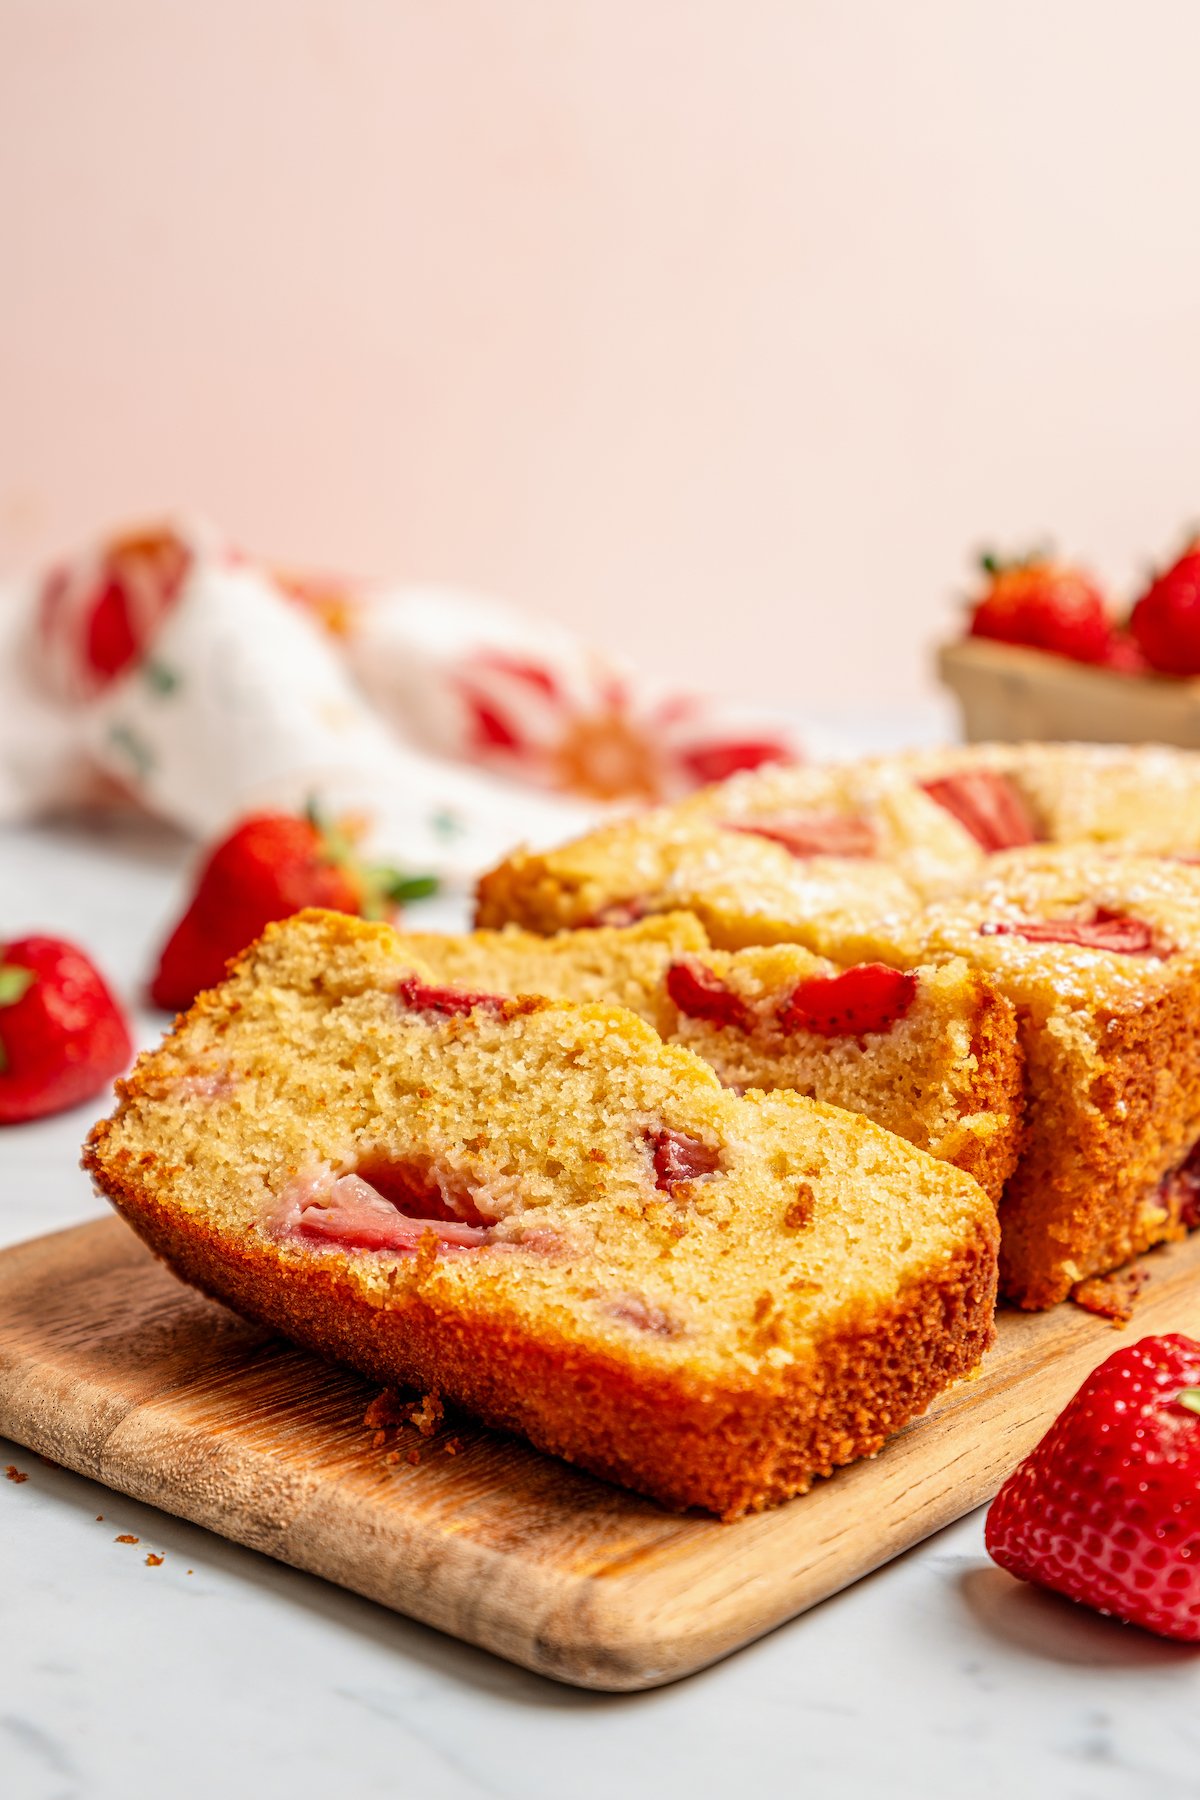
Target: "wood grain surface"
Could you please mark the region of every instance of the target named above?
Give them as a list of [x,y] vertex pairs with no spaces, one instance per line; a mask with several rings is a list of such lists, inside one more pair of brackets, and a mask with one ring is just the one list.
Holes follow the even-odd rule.
[[998,1342],[977,1379],[958,1385],[874,1459],[840,1472],[801,1500],[732,1524],[669,1512],[501,1435],[449,1417],[430,1439],[408,1425],[378,1446],[362,1420],[375,1389],[355,1375],[299,1351],[184,1287],[115,1218],[42,1238],[0,1253],[0,1433],[85,1475],[554,1678],[594,1689],[625,1690],[655,1686],[699,1669],[829,1596],[988,1498],[1090,1369],[1129,1338],[1173,1328],[1200,1334],[1200,1236],[1147,1257],[1151,1281],[1125,1334],[1068,1304],[1044,1315],[1001,1314]]

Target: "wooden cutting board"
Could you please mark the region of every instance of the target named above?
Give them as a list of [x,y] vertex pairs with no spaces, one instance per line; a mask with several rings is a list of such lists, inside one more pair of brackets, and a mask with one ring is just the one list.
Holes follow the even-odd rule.
[[0,1433],[74,1470],[549,1676],[586,1687],[621,1691],[658,1685],[699,1669],[829,1596],[988,1498],[1092,1367],[1131,1336],[1177,1328],[1200,1335],[1200,1235],[1146,1258],[1152,1279],[1126,1334],[1068,1304],[1044,1315],[1001,1314],[998,1342],[976,1380],[960,1384],[872,1460],[842,1471],[790,1505],[728,1525],[697,1515],[677,1516],[505,1437],[454,1418],[427,1439],[409,1425],[378,1447],[362,1418],[375,1390],[366,1381],[289,1346],[180,1285],[116,1218],[54,1234],[0,1253]]

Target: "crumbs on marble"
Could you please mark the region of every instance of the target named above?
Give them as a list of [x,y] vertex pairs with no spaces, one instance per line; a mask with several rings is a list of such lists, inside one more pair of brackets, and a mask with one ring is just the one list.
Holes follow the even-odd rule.
[[165,1560],[164,1555],[156,1553],[149,1552],[144,1559],[146,1566],[153,1567],[161,1566]]
[[122,1544],[135,1545],[139,1543],[140,1539],[138,1536],[130,1534],[120,1534],[114,1538],[114,1542]]
[[16,1484],[22,1483],[26,1482],[29,1478],[27,1473],[20,1470],[13,1464],[8,1464],[5,1468],[5,1476],[7,1480]]

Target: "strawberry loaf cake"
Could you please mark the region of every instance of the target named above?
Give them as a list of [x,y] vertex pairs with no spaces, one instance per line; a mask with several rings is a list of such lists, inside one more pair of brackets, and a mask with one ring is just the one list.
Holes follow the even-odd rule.
[[[873,1451],[978,1360],[992,1338],[998,1243],[995,1207],[971,1176],[857,1115],[789,1091],[734,1093],[703,1060],[624,1006],[524,998],[446,984],[447,975],[472,977],[474,948],[456,968],[432,969],[388,926],[312,911],[274,926],[120,1083],[118,1108],[89,1137],[85,1165],[132,1227],[187,1280],[246,1314],[381,1381],[433,1388],[486,1421],[668,1504],[733,1516],[804,1491],[818,1475]],[[633,951],[621,989],[645,1011],[663,998]],[[702,939],[673,926],[662,954],[710,955]],[[762,970],[720,974],[748,1003]],[[577,966],[617,955],[595,944]]]
[[1015,744],[935,751],[829,769],[771,769],[738,777],[684,802],[607,826],[555,851],[515,854],[479,883],[478,924],[553,933],[689,910],[723,951],[796,943],[867,980],[872,966],[904,973],[963,965],[1016,1010],[1025,1096],[1025,1126],[1019,1155],[1000,1196],[1003,1290],[1020,1305],[1038,1309],[1200,1220],[1200,785],[1200,755],[1164,749]]

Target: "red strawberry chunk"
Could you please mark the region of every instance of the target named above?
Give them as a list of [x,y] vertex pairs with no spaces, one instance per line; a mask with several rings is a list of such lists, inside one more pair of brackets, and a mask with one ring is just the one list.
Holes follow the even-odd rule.
[[398,983],[396,992],[403,1005],[411,1010],[430,1012],[453,1016],[465,1016],[477,1008],[500,1010],[506,1005],[506,997],[493,994],[472,992],[423,984],[415,975],[405,978]]
[[1097,906],[1090,919],[1027,920],[986,922],[979,927],[981,935],[992,936],[1016,935],[1029,942],[1070,944],[1122,955],[1152,955],[1163,960],[1172,953],[1169,949],[1158,944],[1152,927],[1146,921]]
[[584,921],[584,926],[592,928],[628,928],[648,916],[649,906],[643,899],[634,897],[628,900],[615,902],[603,908]]
[[784,1031],[806,1030],[828,1037],[858,1036],[870,1032],[885,1032],[906,1015],[912,1004],[919,984],[916,975],[877,963],[861,963],[832,976],[814,976],[799,983],[777,1016]]
[[669,1128],[662,1128],[646,1136],[652,1152],[656,1186],[662,1191],[672,1195],[676,1186],[716,1172],[720,1164],[719,1150],[694,1135]]
[[1038,835],[1025,801],[1013,783],[1003,774],[987,770],[964,770],[921,784],[925,793],[954,817],[988,853],[1030,845],[1038,841]]
[[863,858],[874,856],[877,847],[875,831],[869,821],[860,817],[837,814],[789,814],[747,821],[725,821],[723,828],[744,834],[762,837],[781,845],[797,858],[820,856]]
[[666,1337],[678,1335],[680,1327],[663,1309],[634,1294],[612,1296],[604,1308],[609,1316],[640,1331]]
[[[417,1251],[423,1238],[431,1234],[440,1247],[458,1250],[478,1248],[489,1241],[489,1222],[473,1223],[457,1217],[446,1204],[435,1184],[413,1172],[407,1193],[402,1193],[403,1182],[393,1182],[394,1197],[383,1195],[375,1185],[355,1173],[339,1176],[297,1177],[287,1188],[282,1201],[282,1227],[294,1236],[333,1244],[346,1249]],[[473,1218],[483,1220],[472,1204]]]
[[1200,1642],[1200,1343],[1179,1334],[1145,1338],[1116,1352],[1094,1370],[1038,1445],[1003,1485],[988,1514],[984,1539],[994,1560],[1015,1576],[1055,1590],[1080,1603],[1165,1636],[1188,1642]]
[[673,962],[667,971],[666,982],[667,993],[680,1012],[687,1016],[704,1020],[721,1028],[732,1026],[743,1031],[750,1031],[754,1020],[747,1004],[711,969],[694,958]]

